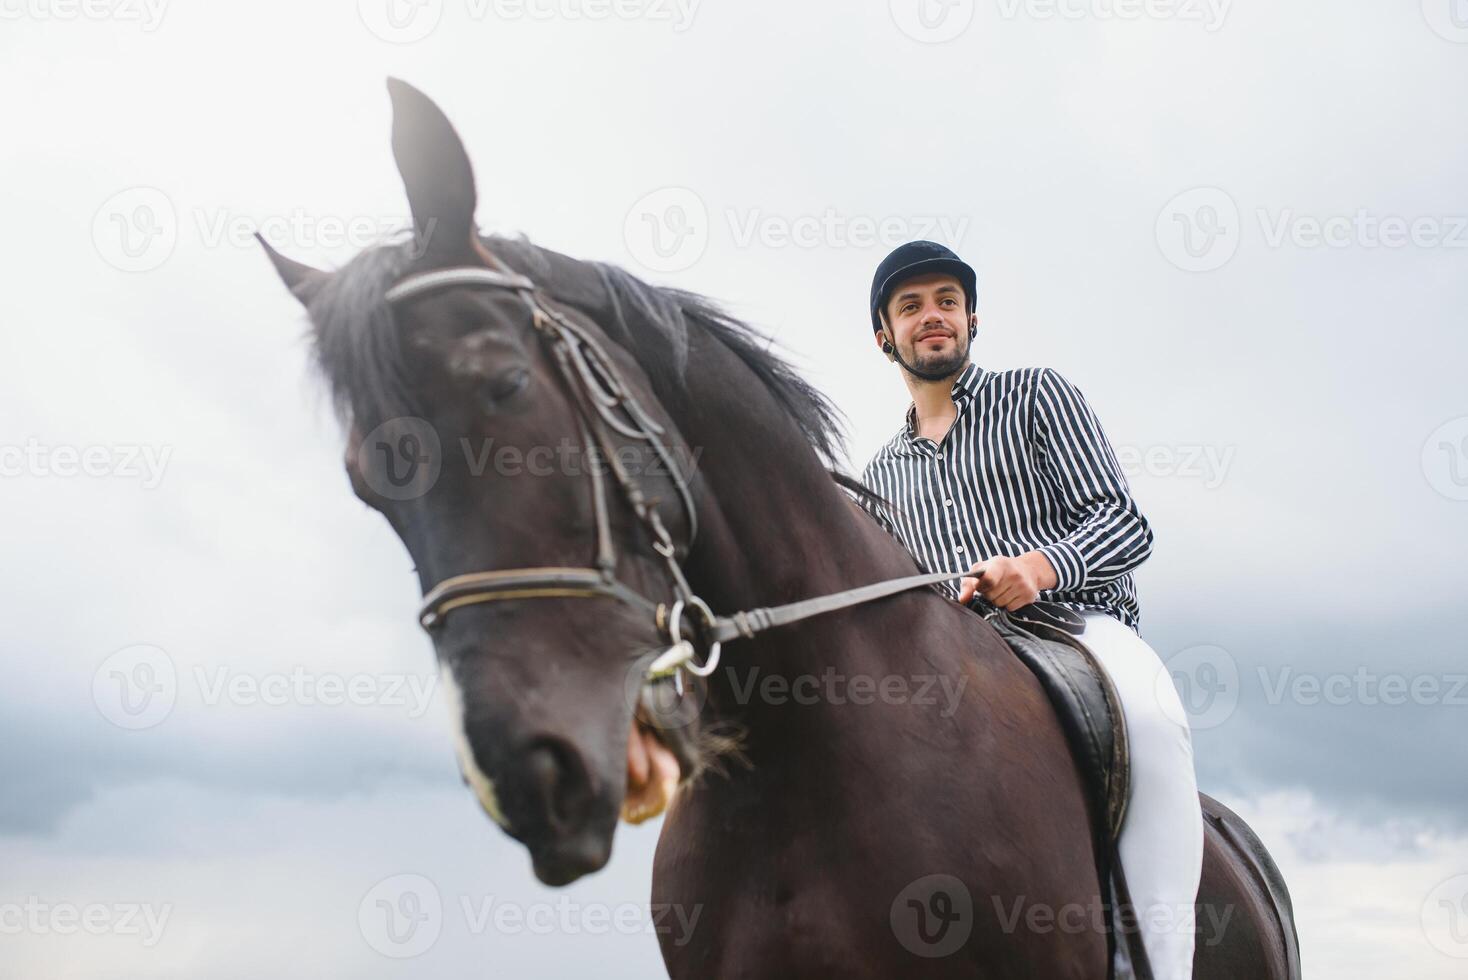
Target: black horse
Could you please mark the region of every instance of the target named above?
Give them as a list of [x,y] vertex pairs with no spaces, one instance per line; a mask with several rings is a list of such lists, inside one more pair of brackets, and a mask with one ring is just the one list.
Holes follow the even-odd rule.
[[[646,782],[649,756],[677,758],[680,780],[658,842],[652,900],[699,912],[693,935],[662,934],[664,958],[672,977],[1107,977],[1109,949],[1081,779],[1044,693],[984,618],[924,588],[732,642],[718,671],[677,687],[697,713],[648,712],[643,672],[670,639],[637,602],[563,583],[473,599],[429,620],[458,729],[460,766],[483,806],[530,851],[539,878],[560,885],[605,864],[628,783]],[[475,232],[476,191],[467,153],[442,112],[419,91],[393,81],[394,149],[415,222],[412,239],[368,250],[332,274],[270,254],[287,285],[309,308],[317,358],[348,429],[347,468],[357,495],[387,518],[415,561],[423,590],[489,570],[586,566],[614,544],[610,573],[630,594],[671,597],[679,576],[716,611],[750,610],[916,573],[912,558],[853,501],[854,482],[833,472],[840,444],[833,408],[748,329],[696,295],[646,285],[621,270]],[[1197,922],[1197,978],[1266,980],[1298,976],[1298,958],[1276,869],[1242,822],[1205,798],[1207,843]],[[638,451],[654,429],[672,461],[698,461],[692,473],[654,464],[599,479],[596,462],[568,460],[564,447]],[[575,380],[625,391],[646,410],[646,427],[606,430]],[[499,274],[389,300],[389,289],[429,271],[497,270]],[[430,475],[407,492],[373,469],[381,448],[427,463]],[[553,342],[574,332],[601,353],[574,371]],[[475,448],[515,447],[525,455],[513,473]],[[561,447],[554,466],[530,467],[533,451]]]

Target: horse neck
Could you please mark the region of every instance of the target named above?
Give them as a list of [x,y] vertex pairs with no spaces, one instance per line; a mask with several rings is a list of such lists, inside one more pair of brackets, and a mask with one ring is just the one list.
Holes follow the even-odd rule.
[[[711,343],[689,362],[688,388],[697,394],[697,410],[673,414],[683,436],[699,455],[701,538],[685,567],[691,586],[720,614],[785,603],[918,572],[912,558],[836,485],[803,433],[749,368],[727,349]],[[842,722],[819,704],[791,713],[751,693],[750,685],[776,674],[788,681],[798,677],[909,677],[938,670],[959,670],[952,645],[924,642],[924,635],[961,609],[925,589],[731,641],[723,656],[724,667],[712,677],[708,703],[714,714],[748,731],[769,725],[788,736],[792,725],[815,729]],[[905,643],[882,641],[900,635]]]

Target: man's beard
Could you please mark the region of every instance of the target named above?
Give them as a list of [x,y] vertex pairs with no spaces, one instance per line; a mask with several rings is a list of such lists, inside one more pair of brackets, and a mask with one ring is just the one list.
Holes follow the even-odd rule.
[[897,358],[900,364],[910,373],[926,381],[934,382],[944,380],[960,371],[968,361],[971,341],[966,332],[958,335],[955,339],[954,349],[950,352],[927,352],[920,350],[916,341],[911,344],[912,354],[911,359],[905,359],[899,354]]

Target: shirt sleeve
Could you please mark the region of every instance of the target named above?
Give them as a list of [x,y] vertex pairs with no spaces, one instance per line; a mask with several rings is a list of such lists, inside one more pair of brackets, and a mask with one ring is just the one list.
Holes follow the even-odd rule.
[[1050,368],[1039,373],[1034,399],[1032,437],[1040,466],[1073,523],[1073,530],[1059,541],[1039,549],[1055,568],[1058,580],[1056,592],[1112,581],[1138,567],[1152,552],[1153,532],[1131,496],[1126,478],[1094,412],[1074,385]]

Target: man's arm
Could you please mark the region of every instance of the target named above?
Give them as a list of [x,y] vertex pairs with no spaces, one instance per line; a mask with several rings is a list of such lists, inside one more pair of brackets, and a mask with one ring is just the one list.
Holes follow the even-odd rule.
[[1032,440],[1042,468],[1074,521],[1073,530],[1059,541],[1039,549],[1055,569],[1058,590],[1067,590],[1114,580],[1138,567],[1151,554],[1153,534],[1131,495],[1126,480],[1099,421],[1078,389],[1053,369],[1041,370],[1035,393]]
[[1040,371],[1034,399],[1032,440],[1044,474],[1074,522],[1072,531],[1060,540],[1016,557],[997,556],[977,563],[970,570],[976,574],[961,581],[959,601],[966,604],[977,591],[1000,608],[1015,610],[1036,600],[1041,590],[1069,590],[1114,579],[1137,567],[1150,553],[1153,533],[1129,493],[1126,481],[1096,416],[1077,389],[1053,369]]

